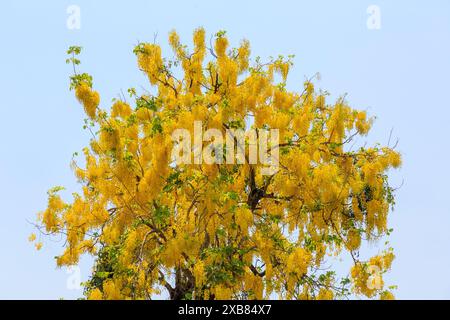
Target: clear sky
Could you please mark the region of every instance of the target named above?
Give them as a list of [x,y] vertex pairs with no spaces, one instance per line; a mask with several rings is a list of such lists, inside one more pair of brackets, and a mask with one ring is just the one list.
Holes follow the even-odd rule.
[[[450,90],[450,2],[446,0],[410,1],[355,0],[351,1],[230,1],[193,0],[187,1],[43,1],[3,0],[0,6],[0,138],[0,298],[32,298],[47,299],[80,297],[83,292],[66,284],[70,277],[65,269],[56,269],[53,257],[61,252],[62,242],[45,240],[43,249],[38,253],[26,239],[33,229],[28,221],[35,221],[36,212],[45,208],[47,189],[55,185],[62,185],[75,192],[78,187],[69,166],[72,154],[87,144],[89,136],[82,128],[82,108],[68,89],[68,80],[71,70],[65,63],[65,52],[69,45],[83,45],[82,70],[91,73],[104,103],[130,87],[149,87],[145,77],[138,71],[132,50],[137,41],[153,41],[155,34],[168,55],[167,34],[174,27],[185,41],[189,42],[192,29],[202,25],[211,34],[224,29],[235,44],[244,37],[251,41],[253,53],[262,57],[295,54],[295,66],[290,74],[289,87],[300,90],[303,79],[319,72],[322,77],[317,85],[337,96],[346,92],[352,106],[378,116],[368,141],[387,144],[391,128],[404,158],[403,169],[392,173],[392,185],[401,187],[397,192],[397,204],[389,223],[395,230],[390,240],[397,256],[386,282],[400,287],[395,293],[398,298],[450,298],[450,207],[448,203],[450,174],[448,170],[450,151],[449,133],[450,109],[447,95]],[[81,29],[69,29],[67,7],[76,4],[81,10]],[[369,5],[378,5],[381,29],[370,29],[367,25]],[[91,259],[84,258],[79,268],[83,280],[90,274]],[[372,246],[363,255],[382,247]]]

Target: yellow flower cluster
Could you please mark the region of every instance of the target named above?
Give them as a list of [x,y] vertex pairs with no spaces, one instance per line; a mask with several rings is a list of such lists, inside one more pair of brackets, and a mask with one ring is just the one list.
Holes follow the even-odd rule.
[[130,106],[127,104],[121,101],[118,101],[114,103],[111,109],[111,117],[120,117],[124,119],[125,119],[132,114],[132,110]]
[[142,47],[142,51],[138,53],[138,65],[140,69],[144,71],[147,75],[151,84],[156,84],[159,79],[158,77],[162,70],[163,63],[161,55],[161,48],[154,44],[146,44]]
[[302,248],[296,248],[288,257],[286,265],[286,270],[290,273],[292,273],[300,277],[306,274],[308,268],[311,261],[311,255],[309,252]]
[[96,111],[98,106],[100,102],[100,97],[98,92],[97,91],[93,91],[87,84],[83,83],[82,83],[77,86],[75,90],[75,94],[77,98],[83,106],[86,113],[91,119],[94,119],[96,115]]
[[361,243],[361,238],[360,233],[356,230],[353,229],[349,231],[347,237],[345,244],[348,250],[352,250],[350,251],[356,250],[360,247]]

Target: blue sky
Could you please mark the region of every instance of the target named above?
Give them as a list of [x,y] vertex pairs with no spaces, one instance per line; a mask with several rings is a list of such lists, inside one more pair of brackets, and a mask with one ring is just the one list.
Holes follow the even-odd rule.
[[[184,41],[189,42],[192,29],[202,25],[210,34],[225,29],[234,44],[244,37],[251,41],[253,53],[262,57],[295,54],[295,66],[290,75],[289,87],[300,89],[303,79],[319,72],[322,76],[318,86],[331,92],[334,97],[346,93],[352,106],[378,116],[373,129],[367,141],[387,144],[391,128],[394,138],[399,138],[398,150],[403,154],[404,164],[401,170],[392,173],[392,185],[401,187],[397,192],[397,204],[389,223],[395,230],[390,240],[397,257],[388,276],[388,283],[398,285],[397,298],[450,299],[450,209],[447,203],[450,177],[447,167],[450,152],[448,134],[450,107],[446,95],[450,89],[450,2],[445,0],[397,1],[366,0],[343,1],[225,1],[217,2],[202,0],[180,1],[46,1],[4,0],[0,10],[0,64],[1,116],[0,135],[2,142],[0,149],[0,298],[51,299],[80,297],[82,292],[67,287],[68,274],[65,269],[56,269],[53,257],[61,252],[62,242],[45,240],[43,249],[38,253],[26,239],[33,229],[28,221],[35,221],[36,212],[45,208],[47,189],[55,185],[64,185],[70,191],[79,190],[68,164],[73,154],[87,144],[89,136],[82,128],[83,111],[67,87],[71,69],[65,63],[65,52],[69,45],[83,45],[82,70],[93,74],[95,88],[101,92],[103,104],[130,87],[149,87],[145,77],[138,71],[132,50],[137,41],[153,41],[155,32],[167,55],[167,33],[175,27]],[[78,5],[81,10],[81,28],[73,31],[66,27],[68,5]],[[367,9],[372,4],[380,8],[381,30],[367,29]],[[84,258],[80,266],[82,280],[90,274],[90,258]],[[372,245],[362,255],[377,251],[382,246]]]

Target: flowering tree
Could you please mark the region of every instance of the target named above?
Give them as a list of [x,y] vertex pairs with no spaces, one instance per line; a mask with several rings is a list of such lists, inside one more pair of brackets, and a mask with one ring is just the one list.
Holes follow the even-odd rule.
[[[39,214],[39,226],[41,233],[64,236],[65,251],[55,259],[58,266],[76,265],[81,254],[89,253],[96,258],[93,274],[85,286],[85,295],[91,299],[148,299],[164,290],[171,299],[260,299],[270,297],[285,299],[333,299],[355,294],[370,297],[392,298],[392,294],[383,287],[382,274],[388,270],[394,257],[391,248],[367,260],[359,259],[358,249],[364,241],[374,241],[388,234],[387,217],[394,200],[386,171],[401,164],[400,155],[389,147],[373,146],[352,150],[353,140],[370,132],[371,121],[364,112],[350,108],[343,97],[332,103],[327,102],[327,93],[315,89],[311,79],[305,82],[300,93],[286,90],[286,81],[292,61],[281,56],[264,63],[258,58],[251,62],[249,41],[242,41],[239,47],[230,49],[225,32],[218,32],[206,45],[204,29],[194,30],[192,51],[180,43],[178,33],[170,32],[169,41],[174,53],[173,61],[163,58],[160,46],[150,43],[141,43],[134,48],[140,70],[147,75],[152,88],[139,95],[134,88],[128,90],[129,96],[114,101],[111,108],[101,109],[99,93],[94,90],[91,75],[77,73],[79,47],[70,47],[68,62],[75,67],[70,84],[87,115],[84,127],[93,135],[89,146],[83,149],[85,159],[82,164],[74,160],[73,168],[83,190],[67,203],[60,195],[61,187],[50,189],[47,209]],[[201,121],[204,130],[214,128],[224,132],[230,129],[279,129],[279,143],[269,145],[271,149],[278,149],[278,168],[271,174],[263,174],[263,164],[250,162],[184,163],[173,162],[173,149],[178,142],[171,138],[176,129],[194,131],[194,121]],[[323,269],[331,255],[350,254],[354,263],[347,277],[340,277],[330,269]],[[250,152],[246,148],[244,155],[246,161]],[[250,147],[247,136],[244,147]]]

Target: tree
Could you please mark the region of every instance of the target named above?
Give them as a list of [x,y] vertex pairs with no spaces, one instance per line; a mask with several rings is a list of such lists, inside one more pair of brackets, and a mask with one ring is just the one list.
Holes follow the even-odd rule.
[[[401,165],[400,155],[391,148],[378,145],[351,150],[355,139],[368,134],[372,121],[365,112],[351,109],[343,96],[333,103],[326,102],[328,93],[314,88],[313,79],[306,80],[300,93],[287,91],[286,82],[293,59],[280,56],[263,63],[259,57],[250,63],[250,44],[244,39],[239,47],[230,49],[225,32],[218,32],[206,45],[204,29],[194,30],[192,52],[181,43],[176,31],[170,32],[169,41],[174,53],[174,60],[163,59],[160,46],[153,43],[139,43],[134,49],[139,67],[148,77],[152,88],[139,95],[134,87],[128,90],[129,96],[114,100],[110,109],[100,109],[100,96],[94,89],[91,75],[76,72],[81,47],[70,47],[68,62],[75,66],[70,85],[88,116],[84,126],[92,135],[89,146],[83,149],[84,163],[73,161],[74,172],[82,186],[82,193],[73,193],[73,199],[67,203],[60,194],[62,187],[49,190],[48,207],[38,216],[40,230],[45,234],[63,235],[65,251],[55,259],[58,266],[76,265],[81,254],[89,253],[96,258],[93,274],[85,286],[85,295],[91,299],[147,299],[164,290],[171,299],[262,299],[270,296],[285,299],[334,299],[356,294],[370,297],[393,298],[392,294],[383,287],[382,274],[389,269],[394,256],[390,248],[367,260],[360,260],[358,250],[364,241],[376,241],[390,233],[387,224],[388,214],[394,203],[393,190],[388,183],[387,170]],[[179,144],[171,135],[177,129],[194,130],[194,121],[201,121],[202,129],[216,128],[220,131],[252,128],[259,134],[268,129],[279,129],[279,143],[270,145],[271,150],[278,149],[279,169],[271,174],[264,174],[262,163],[175,163],[171,155],[175,146]],[[348,253],[354,263],[347,277],[338,276],[333,270],[324,268],[328,256]],[[244,147],[248,147],[251,141],[247,135]],[[247,161],[250,151],[246,148],[244,155]]]

